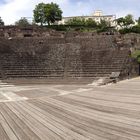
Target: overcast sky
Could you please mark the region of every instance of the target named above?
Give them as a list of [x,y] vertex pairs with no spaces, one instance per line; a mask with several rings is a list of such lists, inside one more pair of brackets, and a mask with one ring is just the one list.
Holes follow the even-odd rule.
[[35,5],[41,2],[47,3],[51,2],[55,2],[58,3],[63,11],[63,16],[69,16],[84,15],[88,15],[92,14],[95,10],[101,10],[105,13],[103,14],[116,14],[117,17],[123,16],[127,14],[133,14],[135,17],[136,18],[140,16],[140,0],[0,0],[0,15],[6,24],[13,24],[14,22],[22,17],[32,17],[33,13],[34,12],[32,12],[35,7]]

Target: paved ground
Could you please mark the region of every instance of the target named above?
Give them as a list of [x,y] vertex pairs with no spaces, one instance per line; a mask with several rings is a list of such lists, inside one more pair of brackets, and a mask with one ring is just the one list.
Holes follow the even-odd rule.
[[99,87],[95,87],[91,85],[46,85],[42,84],[38,85],[32,85],[26,86],[22,85],[16,85],[16,86],[4,83],[0,83],[0,140],[140,140],[140,78],[135,78],[135,79],[123,81],[117,84]]

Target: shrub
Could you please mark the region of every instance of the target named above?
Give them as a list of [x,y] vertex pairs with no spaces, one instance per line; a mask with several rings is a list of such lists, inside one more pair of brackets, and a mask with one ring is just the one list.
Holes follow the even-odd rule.
[[139,64],[140,62],[140,50],[135,50],[137,51],[134,51],[131,55],[132,58],[136,59]]

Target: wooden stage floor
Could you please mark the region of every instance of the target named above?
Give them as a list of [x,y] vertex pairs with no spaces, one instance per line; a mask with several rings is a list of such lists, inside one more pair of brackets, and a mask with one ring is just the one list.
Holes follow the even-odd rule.
[[0,140],[140,140],[140,78],[135,78],[135,79],[123,81],[116,84],[99,87],[97,87],[90,85],[47,85],[43,84],[37,85],[38,84],[30,85],[12,85],[0,82]]

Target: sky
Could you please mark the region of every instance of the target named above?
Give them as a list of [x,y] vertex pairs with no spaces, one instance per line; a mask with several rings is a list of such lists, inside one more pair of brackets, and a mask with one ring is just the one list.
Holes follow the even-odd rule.
[[7,25],[13,24],[22,17],[33,17],[33,10],[38,3],[42,2],[47,3],[53,2],[58,3],[63,12],[63,16],[72,16],[91,15],[96,10],[102,10],[105,15],[109,15],[112,14],[117,16],[118,17],[124,16],[128,14],[130,14],[134,15],[134,18],[136,18],[140,16],[140,0],[0,0],[0,15],[4,21]]

